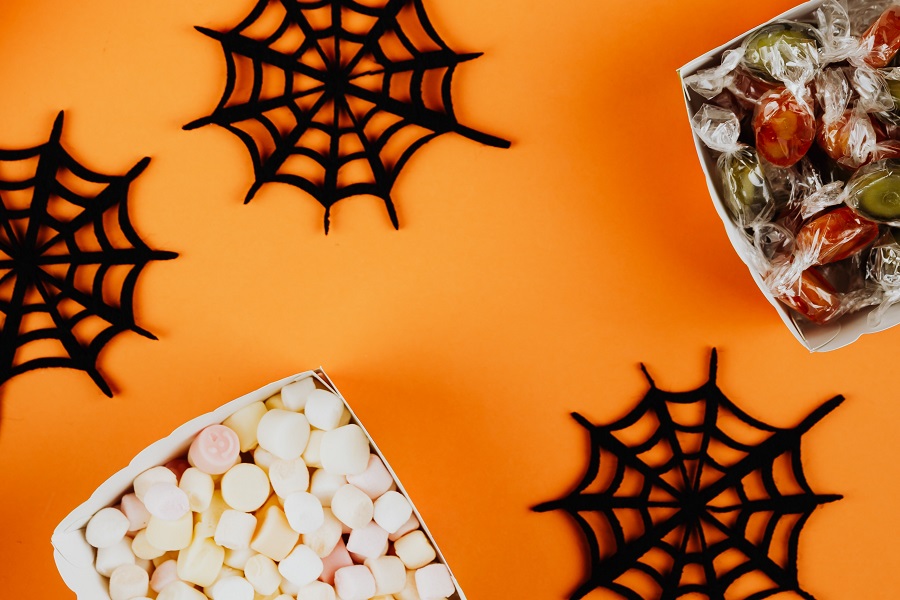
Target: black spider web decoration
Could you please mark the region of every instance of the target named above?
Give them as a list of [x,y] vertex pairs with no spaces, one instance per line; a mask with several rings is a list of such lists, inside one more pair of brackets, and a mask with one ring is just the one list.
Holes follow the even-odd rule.
[[100,351],[115,335],[128,330],[154,340],[155,336],[136,324],[133,307],[134,293],[139,274],[150,261],[173,259],[176,253],[152,250],[139,236],[130,222],[127,205],[129,186],[149,164],[149,158],[142,159],[123,176],[109,176],[94,172],[79,164],[60,144],[64,113],[58,113],[48,142],[33,148],[0,151],[0,312],[4,316],[0,336],[0,384],[28,370],[53,367],[71,368],[86,372],[106,396],[112,396],[111,388],[96,365]]
[[[184,126],[188,130],[215,123],[239,137],[251,155],[255,179],[244,200],[249,203],[265,183],[280,182],[301,188],[325,207],[324,228],[328,234],[331,206],[350,196],[371,195],[383,201],[394,228],[400,227],[391,191],[402,168],[419,148],[441,134],[452,132],[492,147],[509,148],[510,142],[463,125],[455,118],[451,87],[457,65],[478,57],[480,53],[457,54],[441,39],[426,14],[422,0],[259,0],[250,14],[232,30],[223,33],[199,26],[198,30],[222,44],[227,65],[226,89],[213,114]],[[238,80],[249,79],[249,86],[238,86]]]
[[[611,425],[595,425],[575,412],[573,416],[590,434],[591,456],[585,476],[569,496],[534,507],[537,512],[563,510],[570,514],[586,535],[591,563],[591,575],[570,597],[578,600],[597,588],[611,590],[630,600],[647,600],[636,588],[658,590],[652,598],[674,599],[696,593],[711,599],[763,599],[783,592],[813,599],[798,583],[797,560],[799,537],[804,524],[819,505],[839,500],[842,496],[814,494],[804,476],[801,458],[801,436],[844,401],[839,395],[819,407],[793,429],[776,428],[749,416],[729,400],[716,385],[717,354],[713,351],[708,382],[696,390],[676,393],[661,391],[642,365],[651,388],[633,411]],[[685,425],[683,415],[691,411],[700,417]],[[741,441],[725,431],[741,431]],[[739,588],[754,578],[752,589]]]

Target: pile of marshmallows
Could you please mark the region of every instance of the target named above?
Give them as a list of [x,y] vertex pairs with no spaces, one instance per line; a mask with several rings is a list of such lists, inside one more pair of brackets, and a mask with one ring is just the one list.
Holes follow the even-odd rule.
[[291,383],[265,402],[257,402],[239,410],[221,424],[207,427],[193,440],[187,457],[145,471],[135,478],[133,492],[125,495],[118,506],[100,510],[88,522],[85,533],[88,543],[97,549],[95,567],[102,576],[109,578],[110,600],[335,600],[436,600],[450,597],[456,590],[446,566],[435,561],[436,552],[424,534],[407,498],[397,491],[392,475],[370,448],[366,434],[352,420],[341,398],[327,390],[317,389],[313,377]]

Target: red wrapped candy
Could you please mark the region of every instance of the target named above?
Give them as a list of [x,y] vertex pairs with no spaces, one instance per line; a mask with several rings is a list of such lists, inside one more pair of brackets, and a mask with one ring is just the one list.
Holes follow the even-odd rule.
[[778,87],[761,97],[754,119],[757,152],[766,160],[779,167],[791,167],[806,155],[816,136],[816,120],[809,102],[802,102],[790,91],[784,87]]
[[814,267],[803,272],[799,280],[791,291],[778,297],[778,300],[792,308],[812,321],[819,324],[825,323],[838,314],[841,308],[841,300],[835,289]]
[[871,44],[871,50],[864,60],[870,66],[874,68],[881,68],[886,67],[900,49],[900,6],[895,5],[888,8],[869,28],[862,36],[863,45]]
[[839,261],[849,257],[864,249],[878,237],[879,231],[878,224],[861,217],[845,205],[805,224],[796,236],[796,245],[808,254],[809,263],[821,265]]

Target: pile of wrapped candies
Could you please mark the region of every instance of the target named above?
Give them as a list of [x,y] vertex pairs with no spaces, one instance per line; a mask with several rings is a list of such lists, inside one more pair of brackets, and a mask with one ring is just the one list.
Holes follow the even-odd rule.
[[807,22],[778,20],[751,33],[739,48],[724,52],[720,66],[700,71],[684,79],[687,86],[706,100],[691,120],[695,131],[704,144],[718,154],[717,166],[725,209],[744,234],[750,263],[758,270],[772,295],[811,322],[821,324],[866,307],[875,307],[868,316],[870,325],[877,326],[890,306],[900,302],[900,43],[900,2],[826,0]]
[[371,453],[368,437],[352,420],[341,398],[307,378],[290,384],[268,400],[247,405],[220,424],[207,427],[192,440],[187,456],[142,472],[117,506],[100,509],[87,524],[84,537],[96,549],[95,568],[108,581],[111,600],[416,600],[440,600],[454,595],[456,589],[446,565],[436,561],[436,552],[412,511],[412,507],[379,457]]

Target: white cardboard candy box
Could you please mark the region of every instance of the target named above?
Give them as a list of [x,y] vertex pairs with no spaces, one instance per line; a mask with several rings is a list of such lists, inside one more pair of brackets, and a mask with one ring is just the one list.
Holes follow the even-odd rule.
[[[752,265],[749,253],[742,241],[743,234],[740,228],[731,221],[722,199],[722,190],[716,170],[716,156],[694,133],[694,141],[707,182],[712,200],[735,250],[747,265],[754,280],[776,310],[792,334],[810,351],[828,351],[838,349],[855,341],[862,335],[887,329],[900,323],[900,303],[889,309],[878,327],[871,327],[866,320],[872,308],[864,309],[844,316],[829,324],[819,325],[795,317],[791,310],[776,299],[764,285],[762,277]],[[703,55],[684,66],[678,71],[682,81],[689,119],[697,112],[705,100],[684,85],[684,79],[702,69],[719,66],[723,51],[739,47],[744,39],[760,28],[776,20],[797,20],[815,22],[814,15],[823,0],[812,0],[801,4],[766,23]]]
[[[438,561],[447,564],[424,520],[388,462],[347,402],[322,370],[318,369],[294,375],[267,385],[196,418],[179,427],[167,437],[152,444],[137,455],[128,466],[116,473],[96,489],[89,499],[74,510],[57,526],[51,538],[55,562],[66,585],[75,592],[79,600],[109,600],[107,580],[96,572],[94,565],[95,551],[86,541],[84,535],[86,525],[92,515],[102,508],[115,505],[123,495],[129,491],[136,476],[151,467],[164,464],[173,459],[185,456],[192,441],[201,430],[210,425],[220,423],[241,408],[258,401],[264,401],[289,383],[312,376],[320,385],[341,397],[352,416],[351,422],[360,426],[368,437],[372,451],[380,457],[397,484],[399,490],[410,502],[422,529],[435,549]],[[451,570],[456,591],[448,600],[467,600]]]

